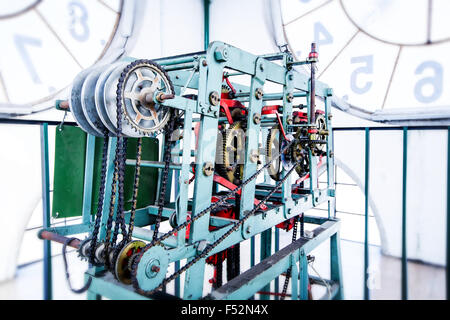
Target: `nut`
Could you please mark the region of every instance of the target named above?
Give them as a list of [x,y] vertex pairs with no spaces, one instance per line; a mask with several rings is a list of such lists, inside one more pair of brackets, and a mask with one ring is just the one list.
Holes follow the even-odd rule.
[[286,96],[287,102],[291,103],[293,101],[294,97],[293,93],[288,93],[287,98]]
[[255,113],[253,116],[253,121],[255,124],[259,124],[261,121],[261,115],[259,113]]
[[218,105],[220,101],[220,97],[218,93],[219,92],[214,91],[210,93],[209,98],[210,103],[214,106],[217,106]]
[[291,125],[293,124],[293,120],[292,116],[288,116],[287,121],[288,124]]
[[214,53],[215,59],[220,62],[224,62],[228,60],[228,54],[229,56],[228,50],[225,46],[221,46],[217,48]]
[[203,172],[205,176],[210,176],[212,175],[214,171],[214,167],[212,163],[210,162],[206,162],[203,167]]
[[256,99],[261,100],[259,99],[263,99],[262,98],[264,94],[263,95],[263,90],[261,88],[257,88],[255,91],[255,95]]

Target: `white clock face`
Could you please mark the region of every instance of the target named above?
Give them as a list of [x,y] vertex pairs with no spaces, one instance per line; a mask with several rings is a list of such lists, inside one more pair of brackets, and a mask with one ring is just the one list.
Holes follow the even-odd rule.
[[12,1],[0,0],[0,41],[1,45],[0,64],[0,103],[11,103],[16,104],[35,103],[49,99],[52,95],[69,85],[77,74],[82,70],[90,66],[103,55],[115,33],[120,16],[123,1],[117,0],[18,0]]
[[450,1],[444,0],[280,0],[284,32],[288,44],[296,59],[304,60],[309,52],[311,43],[316,42],[319,54],[318,79],[333,87],[335,94],[353,105],[372,111],[386,109],[443,106],[450,105],[450,90],[443,90],[449,83],[447,79],[450,74]]

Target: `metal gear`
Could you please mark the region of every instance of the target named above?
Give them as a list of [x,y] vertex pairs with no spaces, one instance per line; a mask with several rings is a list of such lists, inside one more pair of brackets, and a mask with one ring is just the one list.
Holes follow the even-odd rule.
[[[323,132],[326,132],[327,129],[325,116],[322,114],[316,113],[315,122],[318,133],[311,134],[310,140],[321,141],[325,141],[327,137],[326,136]],[[322,154],[325,150],[327,145],[323,143],[319,143],[314,145],[314,148],[312,148],[313,154],[316,155]]]
[[271,160],[275,159],[272,163],[267,169],[270,177],[275,181],[279,181],[281,177],[281,160],[279,156],[280,146],[279,140],[280,132],[278,125],[277,125],[270,129],[267,137],[266,146],[266,163]]
[[139,253],[142,248],[145,247],[146,243],[142,241],[137,240],[133,240],[124,245],[120,251],[119,250],[118,255],[115,261],[115,266],[114,270],[116,279],[121,282],[125,284],[131,284],[131,274],[130,270],[129,263],[131,259],[135,254]]
[[164,127],[170,118],[170,114],[169,109],[154,101],[155,93],[174,94],[174,90],[173,85],[166,71],[158,64],[150,60],[137,60],[129,65],[123,70],[120,76],[120,81],[122,84],[122,89],[118,93],[121,100],[124,118],[126,122],[125,126],[129,126],[141,136],[146,135],[148,136]]
[[228,129],[224,130],[222,147],[219,152],[219,156],[221,157],[218,167],[220,174],[231,182],[238,185],[240,183],[243,176],[244,161],[245,153],[244,154],[245,146],[245,133],[243,130],[244,126],[244,122],[238,121],[232,124]]

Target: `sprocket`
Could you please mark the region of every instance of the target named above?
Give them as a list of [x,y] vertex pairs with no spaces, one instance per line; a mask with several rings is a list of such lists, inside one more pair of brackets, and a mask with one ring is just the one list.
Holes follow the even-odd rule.
[[121,88],[117,93],[119,98],[122,103],[123,116],[125,121],[124,125],[130,127],[141,136],[149,135],[164,128],[170,117],[170,109],[157,103],[153,99],[156,92],[168,95],[174,93],[173,85],[166,71],[158,64],[150,60],[143,59],[137,60],[127,66],[120,75],[119,81]]

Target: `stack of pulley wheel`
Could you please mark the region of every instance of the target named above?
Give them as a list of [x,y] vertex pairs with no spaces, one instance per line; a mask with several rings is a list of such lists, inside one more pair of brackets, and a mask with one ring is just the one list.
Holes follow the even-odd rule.
[[[95,66],[87,69],[78,74],[73,83],[70,94],[69,106],[76,122],[83,130],[92,135],[104,137],[106,131],[109,136],[117,136],[117,100],[118,94],[122,99],[121,105],[123,112],[122,134],[126,137],[139,137],[152,135],[163,129],[169,118],[169,110],[157,102],[156,96],[161,93],[169,95],[174,93],[172,84],[167,73],[158,65],[146,59],[146,62],[137,64],[130,71],[125,74],[124,69],[131,62],[120,61],[110,65]],[[119,78],[122,83],[121,90],[118,91]]]

